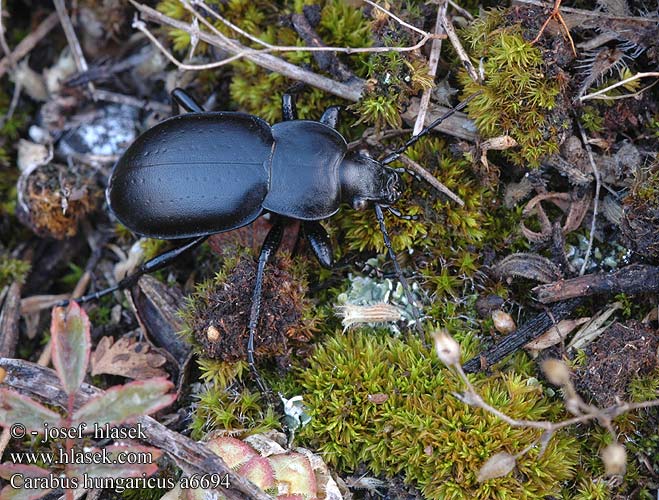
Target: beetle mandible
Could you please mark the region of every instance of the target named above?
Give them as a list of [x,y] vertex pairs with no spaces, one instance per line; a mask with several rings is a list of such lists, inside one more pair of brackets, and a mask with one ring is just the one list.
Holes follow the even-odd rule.
[[108,206],[117,219],[133,232],[152,238],[171,240],[184,240],[183,244],[149,260],[115,285],[74,300],[85,302],[131,286],[143,275],[160,269],[185,252],[199,245],[211,235],[240,228],[267,212],[278,216],[266,237],[260,251],[249,320],[248,361],[258,383],[264,389],[255,369],[254,354],[254,338],[259,317],[265,265],[280,245],[285,218],[300,219],[304,234],[320,264],[325,267],[332,267],[332,250],[329,237],[319,221],[330,218],[344,202],[361,211],[373,204],[391,258],[409,299],[411,294],[395,258],[385,226],[381,206],[400,216],[391,206],[399,199],[401,189],[397,171],[386,166],[443,120],[466,105],[467,99],[411,138],[400,148],[380,162],[362,153],[348,151],[346,140],[335,130],[339,108],[335,106],[327,109],[319,121],[298,120],[293,96],[285,93],[282,100],[283,121],[272,126],[256,116],[238,112],[207,112],[183,89],[174,89],[172,100],[187,112],[161,122],[138,137],[115,164],[106,191]]

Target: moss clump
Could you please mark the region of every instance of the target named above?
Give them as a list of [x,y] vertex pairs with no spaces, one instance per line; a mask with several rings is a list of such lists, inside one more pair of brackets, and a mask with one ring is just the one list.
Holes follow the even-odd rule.
[[[375,473],[390,476],[402,473],[408,481],[416,483],[427,499],[483,499],[496,497],[502,499],[541,499],[560,493],[561,483],[573,477],[577,459],[578,445],[574,439],[563,434],[555,436],[542,456],[533,451],[518,459],[517,472],[478,484],[476,477],[479,469],[490,456],[503,451],[516,454],[541,436],[537,430],[512,428],[495,417],[458,401],[451,393],[462,390],[454,378],[416,338],[403,340],[368,335],[362,332],[335,335],[316,351],[309,366],[300,376],[312,422],[300,432],[300,438],[321,452],[328,463],[345,471],[354,471],[363,462]],[[485,400],[516,418],[537,420],[557,417],[562,405],[549,403],[543,396],[541,386],[517,375],[503,375],[478,382],[477,386]]]
[[525,41],[518,26],[504,27],[504,17],[501,11],[493,11],[480,18],[463,31],[473,62],[483,68],[485,78],[482,83],[474,82],[464,70],[458,74],[466,95],[482,92],[468,104],[468,114],[475,122],[481,134],[486,137],[509,135],[517,141],[519,147],[506,151],[506,155],[517,165],[537,167],[543,157],[558,152],[560,138],[569,126],[567,111],[557,104],[562,90],[558,78],[550,76],[552,70],[544,60],[540,49]]
[[280,428],[278,417],[274,412],[273,406],[264,404],[259,394],[251,392],[247,389],[240,391],[222,388],[215,385],[209,385],[199,397],[194,419],[191,425],[193,439],[201,439],[211,430],[220,429],[227,434],[245,436],[253,434],[263,433],[269,430]]
[[31,268],[31,264],[23,260],[7,258],[6,256],[0,256],[0,289],[16,281],[23,284]]

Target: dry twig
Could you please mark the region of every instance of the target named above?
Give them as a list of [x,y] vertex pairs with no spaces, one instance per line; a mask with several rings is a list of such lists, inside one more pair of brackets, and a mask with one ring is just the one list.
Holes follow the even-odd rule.
[[448,197],[459,205],[464,207],[464,201],[457,195],[420,165],[405,155],[402,155],[397,159],[405,165],[405,168],[415,173],[437,190]]
[[481,82],[481,78],[471,62],[459,39],[452,24],[446,16],[446,12],[439,10],[442,14],[441,21],[443,27],[450,41],[467,72],[474,82],[479,83]]
[[621,86],[623,86],[631,82],[642,78],[655,77],[659,77],[659,72],[639,72],[632,76],[624,79],[605,88],[584,96],[579,99],[582,102],[591,99],[598,99],[611,100],[629,97],[633,97],[653,86],[656,82],[641,91],[635,93],[622,96],[616,96],[612,97],[604,95],[607,92]]
[[579,273],[580,275],[584,274],[591,254],[594,237],[599,206],[599,197],[601,186],[601,181],[599,171],[593,157],[592,149],[581,124],[577,119],[577,123],[584,146],[587,152],[592,171],[595,179],[595,192],[593,204],[593,211],[590,232],[588,245],[582,266]]
[[[79,72],[83,72],[88,71],[88,67],[82,48],[76,35],[74,27],[68,14],[64,0],[53,0],[60,22],[65,33],[66,38],[77,68]],[[94,90],[94,85],[90,82],[88,84],[88,88],[93,94]]]
[[[414,126],[413,133],[415,135],[419,134],[424,127],[425,121],[432,91],[430,88],[423,91],[419,107],[419,112]],[[442,46],[442,39],[435,39],[432,43],[428,64],[428,72],[430,77],[435,78],[441,50]],[[442,1],[438,7],[436,23],[435,24],[434,33],[437,34],[441,28],[442,19],[446,14],[446,2]]]

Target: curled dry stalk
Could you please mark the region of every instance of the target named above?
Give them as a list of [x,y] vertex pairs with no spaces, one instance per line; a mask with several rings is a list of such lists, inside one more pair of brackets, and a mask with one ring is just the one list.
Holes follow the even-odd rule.
[[634,410],[659,406],[659,399],[637,403],[620,402],[606,408],[600,408],[586,403],[577,393],[572,382],[569,369],[563,361],[555,359],[546,360],[541,366],[549,382],[562,388],[566,409],[575,416],[558,422],[515,419],[487,403],[477,391],[465,373],[460,363],[461,351],[460,346],[445,330],[439,330],[433,334],[436,352],[439,358],[464,384],[465,392],[452,394],[466,405],[480,408],[502,420],[512,427],[522,427],[543,430],[542,434],[531,444],[514,456],[507,453],[498,453],[485,462],[479,473],[479,482],[504,476],[512,471],[518,459],[539,445],[541,455],[555,433],[561,429],[580,423],[584,423],[595,420],[607,430],[613,439],[612,443],[602,450],[601,456],[608,474],[615,475],[624,475],[626,456],[623,447],[617,441],[617,435],[613,425],[613,420],[620,415]]

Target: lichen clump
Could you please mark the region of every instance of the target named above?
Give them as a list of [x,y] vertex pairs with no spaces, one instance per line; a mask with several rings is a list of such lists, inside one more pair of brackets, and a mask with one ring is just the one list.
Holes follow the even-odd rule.
[[[487,499],[495,497],[502,499],[543,499],[560,493],[561,483],[573,477],[579,444],[565,434],[556,435],[540,457],[536,449],[519,458],[516,470],[504,477],[477,482],[479,468],[494,454],[504,451],[515,455],[540,437],[539,430],[512,428],[496,417],[458,401],[452,393],[461,389],[456,380],[416,338],[402,340],[353,332],[331,338],[315,352],[309,367],[301,373],[305,401],[312,417],[311,423],[301,431],[300,438],[321,452],[327,462],[343,471],[353,471],[364,462],[373,473],[389,476],[403,474],[407,481],[415,483],[427,499]],[[486,401],[515,418],[537,420],[556,418],[562,405],[549,402],[543,395],[542,386],[518,375],[502,375],[476,383]]]
[[486,138],[508,135],[516,140],[520,147],[508,150],[505,155],[515,163],[522,166],[537,167],[543,157],[558,152],[561,138],[569,126],[568,107],[558,105],[562,92],[559,75],[551,75],[558,68],[550,67],[539,48],[524,40],[519,26],[505,27],[502,11],[493,11],[474,22],[462,32],[475,67],[481,67],[484,80],[480,83],[473,81],[464,69],[459,75],[465,96],[480,92],[468,105],[468,114],[475,122],[480,133]]

